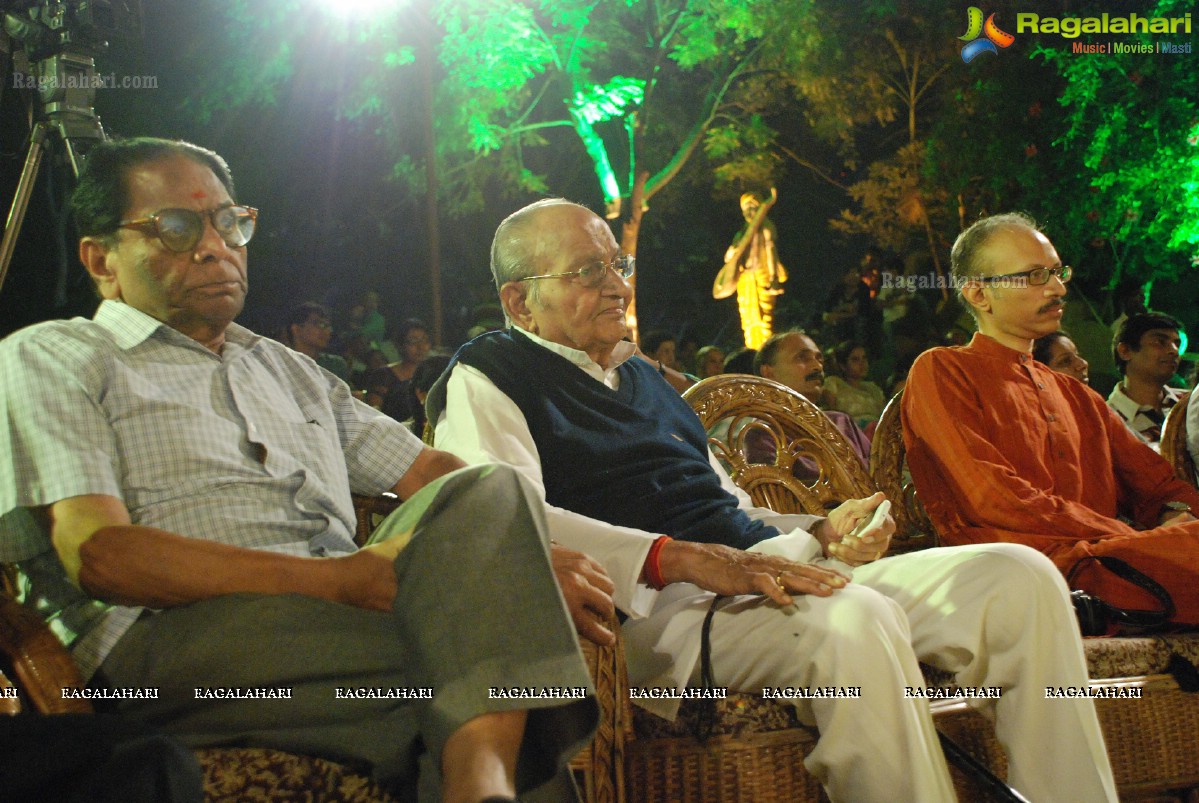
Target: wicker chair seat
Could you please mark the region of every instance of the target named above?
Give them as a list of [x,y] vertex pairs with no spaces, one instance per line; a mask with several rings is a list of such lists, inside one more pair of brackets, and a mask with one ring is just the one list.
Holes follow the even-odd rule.
[[381,787],[368,778],[343,765],[313,756],[303,756],[270,749],[269,748],[206,748],[194,750],[203,773],[205,799],[211,803],[266,803],[282,800],[335,801],[339,803],[390,803],[395,800]]
[[[739,737],[752,734],[805,728],[798,718],[794,707],[785,701],[765,699],[758,695],[731,692],[726,698],[713,701],[715,706],[711,735]],[[685,700],[680,706],[677,716],[672,722],[634,705],[633,722],[637,738],[682,738],[695,736],[706,713],[705,701]],[[813,734],[809,741],[816,741]]]
[[1084,639],[1084,652],[1087,660],[1089,677],[1099,679],[1155,675],[1167,673],[1170,656],[1176,652],[1193,664],[1199,665],[1199,633],[1192,632],[1135,637],[1097,637]]

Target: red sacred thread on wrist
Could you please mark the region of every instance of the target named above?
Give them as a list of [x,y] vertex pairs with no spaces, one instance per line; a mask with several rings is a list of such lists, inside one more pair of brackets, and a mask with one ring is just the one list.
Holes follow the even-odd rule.
[[664,588],[667,584],[661,573],[660,560],[660,552],[665,543],[673,539],[664,535],[658,537],[652,545],[647,555],[644,566],[645,579],[648,585],[656,590]]

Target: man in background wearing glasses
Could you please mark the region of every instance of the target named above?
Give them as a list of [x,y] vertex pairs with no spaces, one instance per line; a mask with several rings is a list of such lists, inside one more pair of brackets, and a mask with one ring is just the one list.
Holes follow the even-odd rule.
[[[576,693],[590,684],[551,566],[534,490],[506,466],[465,468],[461,459],[423,446],[404,426],[353,399],[348,387],[305,356],[234,324],[247,292],[247,251],[258,213],[236,202],[227,165],[217,154],[187,143],[140,138],[96,145],[73,199],[82,261],[104,299],[92,320],[50,321],[14,333],[0,348],[0,560],[20,562],[32,585],[27,600],[52,618],[94,689],[153,689],[155,694],[120,699],[120,712],[168,731],[192,747],[237,742],[354,762],[409,800],[419,763],[423,800],[440,789],[444,801],[506,800],[556,775],[587,738],[595,720],[595,700]],[[374,495],[390,490],[407,501],[379,527],[388,537],[357,549],[351,491]],[[557,699],[495,697],[493,689],[515,687],[571,689]],[[594,609],[612,603],[597,591]]]
[[954,283],[978,323],[978,332],[967,346],[932,349],[919,357],[910,371],[901,413],[909,464],[921,500],[945,543],[1019,542],[1042,550],[1067,575],[1080,563],[1071,583],[1121,608],[1159,610],[1161,605],[1150,593],[1114,575],[1089,556],[1122,558],[1171,592],[1176,608],[1175,621],[1199,625],[1199,525],[1191,511],[1199,511],[1199,492],[1175,478],[1172,467],[1129,431],[1098,394],[1074,378],[1053,371],[1031,358],[1031,341],[1059,329],[1071,271],[1030,217],[1012,213],[983,218],[958,236],[951,253]]
[[[622,255],[608,223],[584,207],[555,198],[522,208],[500,224],[492,245],[492,272],[510,329],[482,335],[461,348],[427,401],[437,445],[473,462],[507,461],[543,491],[550,537],[598,560],[615,583],[614,600],[629,617],[623,626],[631,685],[650,692],[638,704],[672,718],[688,685],[701,683],[701,633],[708,633],[712,685],[759,694],[765,687],[859,689],[860,699],[795,699],[797,715],[822,733],[805,765],[837,801],[951,800],[955,797],[926,702],[905,697],[905,686],[922,685],[917,658],[954,673],[962,686],[1004,686],[1003,699],[994,705],[999,736],[1008,750],[1010,781],[1031,800],[1052,799],[1059,772],[1071,776],[1077,799],[1114,800],[1115,791],[1092,704],[1047,707],[1034,698],[1052,677],[1086,682],[1078,641],[1063,637],[1073,617],[1061,578],[1042,555],[1019,545],[986,545],[884,558],[895,523],[889,517],[853,536],[850,531],[882,502],[883,494],[847,501],[824,517],[780,514],[754,506],[712,457],[700,420],[653,363],[624,340],[633,260]],[[1011,619],[986,615],[989,610],[1009,610]]]

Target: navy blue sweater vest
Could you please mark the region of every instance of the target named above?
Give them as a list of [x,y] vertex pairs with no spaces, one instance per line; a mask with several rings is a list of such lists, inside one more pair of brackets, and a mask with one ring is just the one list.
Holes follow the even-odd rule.
[[[522,410],[540,456],[548,503],[603,521],[688,540],[746,548],[779,532],[750,518],[737,507],[737,500],[723,489],[708,460],[707,436],[694,412],[648,363],[634,357],[619,367],[620,387],[613,391],[561,356],[518,334],[494,331],[474,339],[458,350],[442,381],[459,361],[481,371]],[[444,383],[429,398],[431,421],[444,409]]]

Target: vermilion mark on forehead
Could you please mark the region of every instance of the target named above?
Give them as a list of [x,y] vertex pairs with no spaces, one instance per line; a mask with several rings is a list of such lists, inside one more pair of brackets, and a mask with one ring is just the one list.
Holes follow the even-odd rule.
[[207,193],[203,191],[197,191],[192,193],[191,198],[198,200],[203,199],[207,197]]

